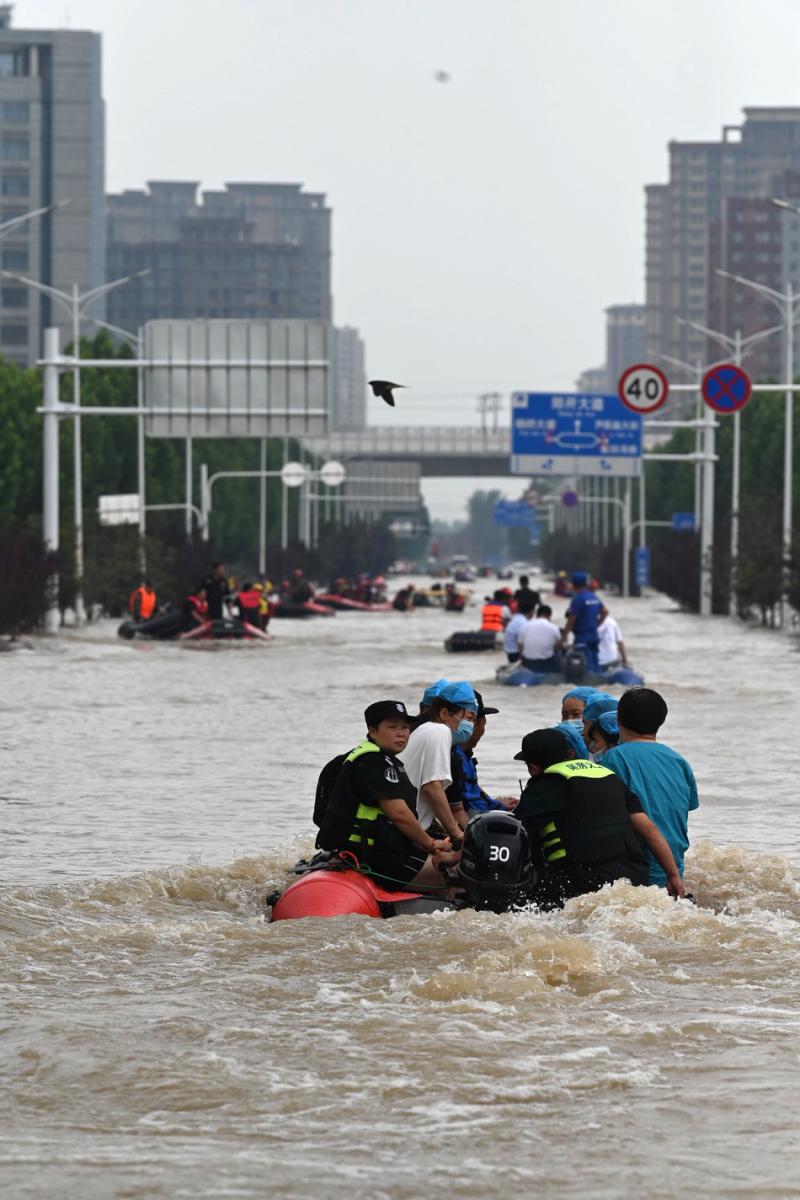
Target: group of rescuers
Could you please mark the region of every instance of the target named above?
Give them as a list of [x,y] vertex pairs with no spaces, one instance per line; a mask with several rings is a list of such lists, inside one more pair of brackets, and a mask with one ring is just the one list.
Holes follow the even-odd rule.
[[552,621],[552,608],[540,603],[539,593],[528,586],[528,576],[520,576],[520,586],[512,596],[508,589],[498,590],[485,603],[482,610],[482,631],[503,634],[503,645],[509,663],[519,662],[530,670],[538,673],[559,672],[563,666],[558,654],[566,649],[570,634],[585,655],[587,669],[596,671],[618,665],[628,666],[622,635],[618,624],[596,593],[597,582],[584,571],[575,571],[572,576],[572,593],[563,629]]
[[664,886],[672,897],[684,896],[683,865],[688,843],[688,815],[699,803],[693,770],[681,755],[656,739],[669,711],[661,694],[644,686],[627,690],[619,700],[591,687],[575,687],[563,696],[560,723],[525,734],[515,759],[526,764],[529,777],[519,797],[490,798],[479,784],[474,751],[486,731],[486,717],[497,713],[468,682],[440,680],[425,689],[417,715],[412,716],[400,700],[379,700],[365,709],[366,739],[346,754],[335,757],[323,768],[317,787],[314,811],[318,848],[354,855],[360,867],[384,886],[442,887],[444,869],[457,863],[464,829],[474,815],[494,809],[512,811],[527,831],[537,881],[529,900],[542,909],[560,907],[566,900],[624,877],[635,885]]
[[[267,627],[270,615],[271,583],[262,575],[254,582],[245,581],[240,587],[226,574],[225,565],[219,561],[213,563],[210,571],[198,586],[186,596],[181,605],[184,629],[188,630],[209,620],[217,620],[232,615],[263,630]],[[134,621],[141,622],[148,620],[156,614],[157,595],[150,580],[145,580],[130,594],[128,607]]]

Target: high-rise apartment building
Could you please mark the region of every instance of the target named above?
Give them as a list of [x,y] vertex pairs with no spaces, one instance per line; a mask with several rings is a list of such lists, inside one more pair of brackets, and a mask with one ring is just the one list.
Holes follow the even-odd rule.
[[[12,5],[3,3],[0,7],[0,222],[58,201],[69,200],[68,205],[9,232],[0,243],[0,264],[7,269],[68,293],[76,282],[82,292],[105,280],[104,195],[104,111],[101,90],[101,35],[69,30],[16,29],[12,25]],[[0,284],[0,354],[22,364],[35,361],[41,354],[41,329],[50,323],[61,326],[63,343],[71,338],[70,314],[36,291],[5,277]]]
[[[796,175],[800,170],[800,108],[745,108],[743,125],[724,127],[720,142],[671,142],[669,148],[669,183],[646,187],[646,289],[648,358],[664,354],[692,363],[720,357],[720,349],[679,319],[705,325],[731,335],[740,327],[745,334],[775,323],[762,304],[747,298],[734,283],[719,281],[718,267],[782,287],[800,262],[797,246],[800,218],[780,217],[769,198],[796,194]],[[748,363],[761,377],[779,376],[781,352],[780,337],[767,342]]]
[[606,310],[606,372],[609,390],[615,393],[621,375],[628,367],[644,361],[646,348],[646,308],[643,304],[629,303],[609,306]]
[[150,181],[146,190],[127,190],[107,197],[107,251],[109,276],[117,277],[148,269],[148,276],[110,294],[108,301],[109,320],[133,332],[152,318],[282,318],[331,319],[330,257],[330,211],[322,194],[304,192],[301,185],[270,183],[227,183],[224,190],[199,192],[197,182]]
[[330,426],[332,431],[350,432],[365,429],[367,422],[367,402],[364,345],[357,329],[347,326],[333,329],[333,358],[331,374],[331,403]]

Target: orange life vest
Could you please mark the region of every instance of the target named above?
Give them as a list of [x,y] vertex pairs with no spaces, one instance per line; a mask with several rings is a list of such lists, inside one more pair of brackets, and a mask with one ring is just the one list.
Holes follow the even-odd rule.
[[254,588],[247,591],[240,591],[238,594],[238,601],[242,608],[253,610],[260,610],[261,598],[261,593]]
[[498,633],[503,631],[503,606],[495,602],[491,602],[484,605],[482,611],[482,623],[481,630]]
[[143,585],[132,592],[129,601],[129,608],[132,614],[136,614],[136,598],[139,597],[139,616],[142,620],[146,620],[150,618],[155,610],[156,602],[156,595],[155,591],[146,589]]

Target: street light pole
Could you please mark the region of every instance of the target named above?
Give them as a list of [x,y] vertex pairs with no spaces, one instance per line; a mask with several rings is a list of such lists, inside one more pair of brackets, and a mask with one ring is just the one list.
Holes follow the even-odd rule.
[[[137,365],[137,408],[140,410],[137,417],[137,483],[138,505],[138,526],[140,542],[140,567],[142,578],[146,577],[147,572],[146,555],[144,540],[146,533],[146,488],[144,418],[143,375],[141,367]],[[136,334],[124,328],[94,316],[90,316],[92,323],[101,327],[122,338],[136,351],[137,359],[141,360],[143,356],[144,342],[143,330],[140,328]]]
[[[733,426],[730,545],[731,567],[729,597],[729,613],[735,612],[734,569],[739,552],[740,504],[741,420],[741,411],[737,410],[733,415]],[[699,323],[678,317],[678,323],[685,325],[711,339],[733,352],[733,363],[740,367],[744,358],[762,341],[782,329],[783,325],[777,325],[743,338],[739,329],[732,337],[720,331],[711,329]],[[722,365],[716,362],[713,366]]]
[[781,315],[785,339],[784,455],[782,533],[782,553],[781,624],[784,629],[787,623],[786,598],[789,580],[789,567],[792,543],[792,510],[793,488],[792,470],[793,448],[793,393],[794,371],[794,327],[800,320],[800,295],[794,292],[791,282],[787,283],[785,291],[781,292],[766,285],[717,268],[716,273],[742,286],[746,286],[776,305]]
[[74,485],[75,563],[76,585],[75,610],[76,622],[81,623],[86,619],[82,591],[82,583],[84,567],[83,544],[82,457],[81,451],[80,384],[80,322],[87,314],[88,307],[112,290],[150,273],[148,269],[115,280],[80,293],[78,284],[74,283],[70,293],[64,292],[51,286],[7,270],[0,268],[0,275],[13,279],[44,294],[62,305],[71,314],[73,339],[73,356],[76,361],[73,367],[73,403],[77,411],[73,415],[74,438]]

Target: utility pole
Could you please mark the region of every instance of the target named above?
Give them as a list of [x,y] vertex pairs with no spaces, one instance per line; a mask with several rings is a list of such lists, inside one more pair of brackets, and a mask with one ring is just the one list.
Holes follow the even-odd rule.
[[483,393],[478,396],[477,409],[481,418],[481,429],[485,436],[487,429],[487,419],[490,412],[492,416],[492,428],[495,433],[498,429],[499,425],[499,415],[502,404],[502,394],[498,392],[492,392],[488,393]]

